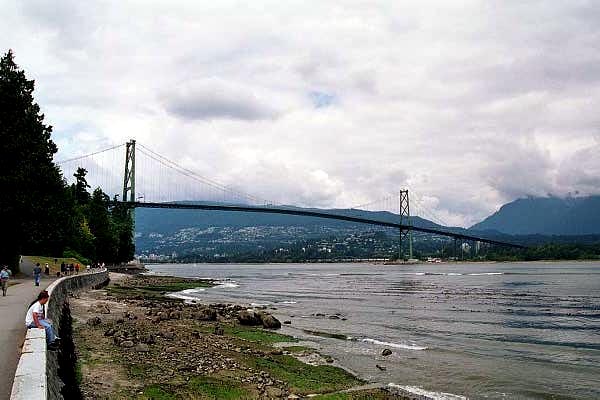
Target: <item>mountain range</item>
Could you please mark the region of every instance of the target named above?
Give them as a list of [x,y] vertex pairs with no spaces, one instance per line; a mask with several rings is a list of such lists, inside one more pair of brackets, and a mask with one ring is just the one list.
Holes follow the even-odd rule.
[[[374,230],[373,226],[319,218],[277,214],[170,209],[147,209],[141,208],[136,210],[136,248],[143,252],[157,252],[163,254],[179,251],[183,248],[190,250],[221,248],[227,244],[249,248],[265,245],[289,244],[299,239],[315,239],[327,237],[355,235]],[[411,217],[411,223],[415,226],[434,228],[457,232],[465,232],[488,238],[524,244],[536,244],[550,242],[597,242],[600,237],[600,196],[570,198],[544,197],[532,197],[516,200],[501,207],[498,211],[468,229],[457,227],[446,227],[416,216]],[[398,215],[388,212],[374,212],[352,209],[304,209],[393,222],[398,222]]]
[[482,221],[472,226],[469,230],[486,231],[494,231],[512,235],[589,235],[600,234],[600,196],[588,196],[586,197],[568,197],[564,198],[554,197],[531,197],[519,199],[504,205],[496,212]]

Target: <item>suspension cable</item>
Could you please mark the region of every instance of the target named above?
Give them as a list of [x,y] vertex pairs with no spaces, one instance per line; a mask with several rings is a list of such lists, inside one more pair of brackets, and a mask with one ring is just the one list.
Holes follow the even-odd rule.
[[366,203],[350,207],[350,209],[363,209],[365,208],[384,201],[388,201],[393,198],[393,195],[388,195],[388,196]]
[[58,164],[62,164],[70,162],[79,160],[93,156],[99,154],[125,146],[125,142],[121,144],[117,145],[101,150],[88,154],[68,159],[57,161],[54,163]]
[[174,170],[179,173],[185,176],[193,179],[213,188],[233,195],[239,197],[259,203],[268,203],[267,201],[243,192],[234,190],[224,185],[202,176],[189,169],[188,169],[160,154],[152,150],[140,143],[138,143],[141,148],[138,149],[141,153],[164,166]]

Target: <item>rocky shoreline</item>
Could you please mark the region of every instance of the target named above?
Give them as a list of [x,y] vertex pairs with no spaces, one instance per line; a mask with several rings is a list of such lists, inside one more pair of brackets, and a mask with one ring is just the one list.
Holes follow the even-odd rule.
[[108,287],[81,293],[70,301],[74,320],[73,335],[78,358],[77,377],[83,399],[295,399],[309,397],[319,399],[408,399],[382,388],[370,386],[345,370],[332,365],[332,359],[309,348],[298,346],[295,339],[275,332],[282,324],[267,312],[230,304],[188,304],[181,300],[165,296],[169,293],[192,288],[214,286],[214,281],[138,275],[131,276],[111,274],[112,282]]

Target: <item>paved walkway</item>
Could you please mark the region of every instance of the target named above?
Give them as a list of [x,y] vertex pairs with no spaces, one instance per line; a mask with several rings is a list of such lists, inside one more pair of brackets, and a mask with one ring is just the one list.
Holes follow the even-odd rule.
[[21,352],[21,347],[23,343],[25,335],[25,330],[24,321],[26,312],[29,305],[37,296],[37,294],[48,286],[52,279],[48,278],[44,276],[39,287],[34,286],[33,278],[17,279],[12,282],[21,282],[8,288],[6,297],[2,297],[0,292],[0,400],[9,400],[14,375]]

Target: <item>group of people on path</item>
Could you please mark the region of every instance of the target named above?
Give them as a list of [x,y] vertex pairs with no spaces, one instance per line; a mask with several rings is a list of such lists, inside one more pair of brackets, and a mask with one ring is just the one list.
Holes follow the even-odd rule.
[[61,275],[73,275],[73,273],[78,274],[79,274],[80,269],[80,265],[78,263],[74,264],[73,263],[67,264],[63,261],[61,264]]
[[[3,297],[6,297],[8,285],[8,282],[11,277],[12,273],[5,264],[0,271],[0,284],[2,289],[2,293]],[[40,263],[36,263],[36,264],[32,271],[34,279],[34,286],[40,286],[40,282],[41,278],[42,270]],[[50,273],[49,263],[46,263],[44,273],[48,276]]]
[[[60,273],[57,272],[57,277],[63,276],[67,276],[80,273],[81,267],[79,263],[72,264],[74,263],[67,264],[63,261],[61,265]],[[50,268],[49,263],[45,263],[43,271],[40,263],[36,263],[36,264],[32,271],[33,272],[34,284],[36,286],[40,286],[41,277],[43,272],[48,277],[50,274]],[[10,269],[6,266],[2,266],[0,270],[0,283],[2,290],[2,294],[5,298],[7,294],[8,282],[12,274]],[[86,270],[90,270],[91,265],[86,266]]]

